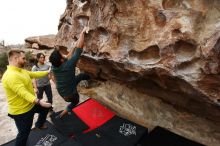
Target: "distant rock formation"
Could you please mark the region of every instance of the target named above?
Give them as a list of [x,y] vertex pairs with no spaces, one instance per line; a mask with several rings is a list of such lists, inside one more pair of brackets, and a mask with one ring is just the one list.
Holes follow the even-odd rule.
[[27,48],[40,49],[40,50],[45,49],[53,49],[55,44],[55,39],[56,35],[43,35],[45,36],[40,36],[30,37],[25,39],[25,45]]

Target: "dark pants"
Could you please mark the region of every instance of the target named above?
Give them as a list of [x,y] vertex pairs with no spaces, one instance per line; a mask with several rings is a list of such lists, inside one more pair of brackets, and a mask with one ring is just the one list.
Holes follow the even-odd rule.
[[[75,92],[77,93],[72,93],[74,94],[70,96],[63,99],[67,102],[70,102],[70,104],[66,106],[68,107],[66,108],[68,112],[72,112],[71,111],[79,102],[79,95],[77,91]],[[77,75],[75,79],[76,79],[76,87],[80,81],[85,80],[89,80],[91,77],[87,74],[83,73],[79,73],[81,74]]]
[[50,83],[49,85],[48,85],[41,87],[36,87],[38,88],[38,92],[37,95],[38,99],[42,99],[43,98],[43,94],[45,91],[48,101],[48,102],[52,104],[52,91]]
[[26,144],[29,134],[31,130],[32,125],[34,116],[35,113],[39,113],[39,115],[36,124],[35,122],[35,127],[39,127],[38,128],[42,127],[46,120],[47,115],[48,111],[48,109],[40,106],[39,105],[35,105],[31,110],[23,114],[17,115],[10,115],[9,113],[9,117],[13,118],[15,122],[15,124],[18,130],[18,133],[16,139],[15,146],[26,146]]

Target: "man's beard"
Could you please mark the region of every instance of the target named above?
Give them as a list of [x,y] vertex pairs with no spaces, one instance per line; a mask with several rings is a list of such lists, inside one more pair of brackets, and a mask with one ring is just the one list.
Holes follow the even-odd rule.
[[25,63],[19,63],[19,67],[22,68],[26,67],[25,66]]

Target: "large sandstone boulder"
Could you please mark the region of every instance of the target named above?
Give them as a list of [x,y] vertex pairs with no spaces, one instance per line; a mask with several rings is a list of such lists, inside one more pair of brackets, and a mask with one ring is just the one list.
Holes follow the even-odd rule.
[[[78,0],[69,0],[67,3],[67,8],[61,17],[57,37],[57,44],[70,48],[77,39],[80,32],[84,26],[88,25],[91,29],[86,38],[85,54],[82,58],[80,68],[86,71],[92,71],[92,69],[98,67],[102,69],[101,77],[105,79],[117,81],[133,85],[138,89],[152,95],[159,97],[172,104],[183,107],[198,114],[214,120],[220,121],[220,110],[219,106],[220,90],[219,65],[220,39],[220,12],[218,6],[220,6],[220,1],[216,0],[209,1],[205,0],[200,1],[194,0],[180,0],[176,1],[168,0],[147,1],[137,0],[122,1],[108,0],[103,1],[99,0],[80,1]],[[192,107],[188,107],[189,103]]]
[[[131,98],[123,96],[128,88],[150,97],[155,97],[181,111],[186,111],[209,120],[220,126],[220,65],[220,0],[118,0],[67,0],[67,6],[65,11],[61,17],[60,22],[58,27],[59,31],[56,37],[56,45],[68,48],[72,47],[74,43],[78,38],[80,32],[84,26],[89,26],[90,30],[86,37],[84,52],[78,65],[80,69],[93,74],[97,73],[97,70],[101,69],[101,78],[107,81],[106,86],[104,82],[98,85],[107,90],[101,94],[96,91],[92,89],[86,93],[95,96],[112,107],[119,107],[115,109],[120,110],[125,107],[128,114],[138,110],[144,116],[145,105],[143,96],[139,98],[135,97]],[[115,83],[119,84],[117,89],[119,89],[126,86],[126,90],[118,90],[113,88]],[[143,120],[140,115],[133,114],[132,115],[140,117],[139,121]],[[125,102],[127,106],[122,106]]]

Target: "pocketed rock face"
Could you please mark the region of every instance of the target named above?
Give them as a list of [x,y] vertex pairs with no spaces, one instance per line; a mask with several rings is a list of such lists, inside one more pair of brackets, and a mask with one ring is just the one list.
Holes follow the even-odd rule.
[[[78,65],[79,69],[95,74],[100,67],[101,71],[101,78],[107,80],[126,85],[142,93],[161,99],[165,102],[174,106],[181,110],[185,110],[194,114],[218,123],[220,123],[220,79],[219,75],[220,69],[220,8],[220,0],[121,0],[67,0],[67,6],[65,12],[60,18],[59,31],[56,37],[56,44],[70,49],[79,36],[79,34],[83,27],[88,25],[91,29],[86,36],[84,53]],[[136,105],[137,108],[142,105]]]

